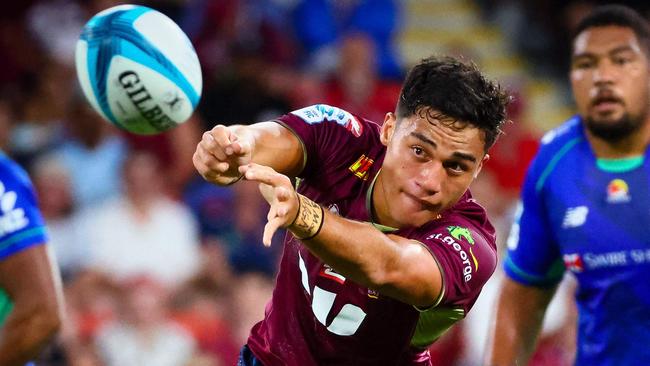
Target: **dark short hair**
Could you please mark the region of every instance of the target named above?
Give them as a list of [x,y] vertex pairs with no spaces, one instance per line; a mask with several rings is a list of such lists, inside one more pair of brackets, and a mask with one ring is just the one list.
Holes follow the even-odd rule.
[[506,119],[506,108],[511,99],[508,93],[503,90],[500,85],[485,78],[480,72],[475,64],[462,62],[452,57],[430,57],[424,59],[410,70],[403,85],[397,105],[396,112],[398,119],[411,116],[422,111],[427,108],[433,112],[460,122],[464,122],[477,127],[484,132],[486,152],[494,143],[500,134],[502,125]]
[[631,8],[623,5],[603,5],[595,8],[591,13],[581,20],[576,29],[573,36],[573,40],[585,30],[596,27],[613,26],[617,26],[629,28],[635,33],[636,37],[646,54],[650,54],[650,28],[646,19],[641,16],[638,12]]

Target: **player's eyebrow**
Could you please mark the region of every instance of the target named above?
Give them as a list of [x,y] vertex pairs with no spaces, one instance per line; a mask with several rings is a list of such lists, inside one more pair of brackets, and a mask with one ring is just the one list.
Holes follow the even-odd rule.
[[[635,50],[634,48],[629,45],[623,45],[615,48],[611,50],[607,51],[607,55],[610,56],[615,55],[619,53],[626,52],[634,52]],[[574,60],[582,58],[597,58],[600,56],[590,51],[585,51],[583,52],[577,53],[571,56],[572,60]]]
[[[411,136],[412,136],[433,147],[433,148],[437,148],[437,144],[435,142],[424,135],[418,132],[411,132]],[[456,151],[452,153],[452,157],[453,156],[457,158],[470,161],[474,163],[477,161],[476,157],[470,154]]]

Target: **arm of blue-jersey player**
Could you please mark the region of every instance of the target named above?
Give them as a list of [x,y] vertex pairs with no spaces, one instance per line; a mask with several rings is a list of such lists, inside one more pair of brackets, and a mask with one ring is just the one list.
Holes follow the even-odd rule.
[[539,172],[545,167],[545,162],[538,157],[531,166],[522,190],[522,204],[518,209],[517,217],[508,240],[508,250],[504,263],[505,276],[498,299],[496,319],[492,327],[488,350],[487,365],[525,365],[534,350],[536,338],[539,333],[545,311],[563,274],[564,268],[560,253],[552,234],[553,233],[544,202],[544,194]]
[[42,347],[55,335],[61,324],[61,311],[62,297],[59,283],[54,271],[55,267],[46,245],[35,245],[0,260],[0,288],[5,290],[13,304],[13,308],[0,332],[0,365],[11,366],[23,366],[31,359],[37,356]]
[[497,309],[492,328],[487,349],[486,365],[495,366],[526,365],[534,350],[537,337],[540,332],[545,311],[557,287],[545,288],[524,285],[505,276],[503,280],[497,303]]

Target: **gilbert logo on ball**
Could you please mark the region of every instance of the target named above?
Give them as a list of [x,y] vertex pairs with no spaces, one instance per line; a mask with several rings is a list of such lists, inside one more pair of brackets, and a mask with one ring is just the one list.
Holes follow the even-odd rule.
[[160,12],[143,6],[129,5],[120,5],[105,10],[92,17],[84,27],[76,47],[76,65],[77,75],[83,91],[93,108],[107,120],[122,129],[137,134],[156,134],[170,129],[188,119],[198,104],[202,89],[202,77],[199,61],[191,42],[181,29],[169,18]]

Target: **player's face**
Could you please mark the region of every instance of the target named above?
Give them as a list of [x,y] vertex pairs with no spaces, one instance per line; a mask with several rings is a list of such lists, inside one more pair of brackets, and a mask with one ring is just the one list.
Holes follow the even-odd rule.
[[388,149],[373,192],[373,200],[374,214],[381,224],[397,227],[419,226],[434,219],[447,208],[455,204],[467,189],[480,170],[487,156],[484,152],[484,142],[483,133],[477,128],[469,124],[444,120],[436,120],[426,113],[421,113],[402,119],[398,124],[394,115],[389,112],[382,127],[381,141]]
[[637,130],[644,122],[648,113],[650,80],[648,58],[631,28],[616,26],[591,27],[579,34],[574,41],[570,77],[575,99],[579,112],[584,118],[587,128],[593,135],[608,140],[616,140],[629,135]]

